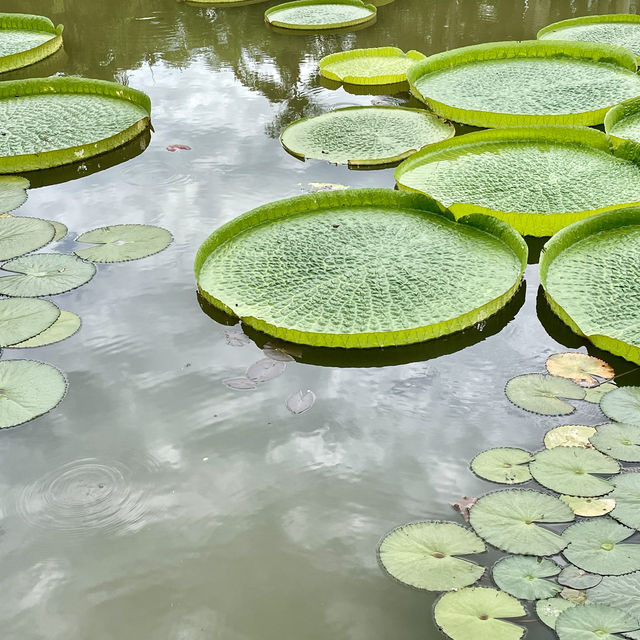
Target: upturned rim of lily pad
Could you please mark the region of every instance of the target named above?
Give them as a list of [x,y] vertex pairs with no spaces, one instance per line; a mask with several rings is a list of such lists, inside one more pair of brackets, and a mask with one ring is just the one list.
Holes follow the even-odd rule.
[[[272,26],[287,30],[301,30],[306,31],[339,29],[371,23],[377,19],[377,8],[373,5],[367,4],[361,0],[295,0],[271,7],[265,11],[264,17],[266,22]],[[365,8],[369,11],[369,15],[340,22],[313,24],[301,24],[281,21],[272,16],[282,10],[307,6],[322,5],[332,5],[347,5]]]

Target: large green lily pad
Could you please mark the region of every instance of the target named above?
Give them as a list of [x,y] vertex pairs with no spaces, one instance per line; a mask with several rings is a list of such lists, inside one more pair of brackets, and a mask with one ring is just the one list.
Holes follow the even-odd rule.
[[555,624],[561,612],[572,607],[576,606],[576,604],[570,601],[560,597],[554,597],[543,600],[539,600],[536,604],[536,612],[541,621],[546,625],[555,630]]
[[636,630],[640,624],[637,618],[626,611],[600,604],[583,604],[566,610],[560,613],[555,624],[555,630],[560,640],[619,640],[618,634]]
[[407,159],[396,169],[395,178],[400,188],[426,193],[450,208],[456,216],[477,211],[493,215],[508,222],[524,235],[544,236],[552,235],[567,225],[600,212],[640,203],[640,165],[631,149],[623,146],[613,149],[607,136],[600,131],[576,127],[529,127],[473,132],[431,145]]
[[59,342],[68,338],[75,334],[80,329],[81,323],[81,319],[77,314],[64,310],[60,310],[60,314],[57,320],[47,329],[35,336],[22,342],[11,345],[12,348],[33,348],[47,345]]
[[35,218],[19,217],[0,218],[0,260],[8,260],[38,249],[51,242],[55,234],[55,229],[48,221]]
[[500,619],[503,618],[519,618],[527,613],[518,600],[499,590],[482,587],[469,587],[458,591],[447,593],[436,602],[434,612],[436,622],[443,632],[454,640],[477,640],[484,638],[495,640],[518,640],[526,633],[523,627]]
[[563,537],[537,524],[544,524],[574,521],[575,516],[572,510],[557,498],[541,492],[518,489],[509,489],[488,494],[480,498],[471,508],[469,514],[471,526],[484,540],[501,550],[515,554],[544,556],[558,554],[568,543]]
[[0,299],[0,347],[10,346],[38,335],[53,325],[60,315],[60,309],[54,304],[45,300],[26,298],[12,298],[10,299]]
[[514,448],[502,447],[490,449],[479,454],[473,459],[470,466],[474,473],[480,477],[494,482],[508,484],[516,484],[526,482],[532,478],[527,465],[532,459],[531,454],[525,450]]
[[329,162],[354,166],[369,166],[389,164],[398,162],[425,146],[452,137],[455,133],[455,128],[427,111],[393,106],[358,106],[339,109],[315,117],[299,119],[284,129],[281,135],[281,143],[288,152],[301,159],[321,159]]
[[433,55],[411,67],[407,74],[412,93],[439,115],[451,120],[481,127],[493,127],[539,125],[594,125],[603,123],[607,110],[622,101],[640,95],[640,79],[635,75],[636,59],[627,49],[610,45],[575,42],[523,41],[519,42],[495,42],[465,47]]
[[515,555],[517,556],[508,556],[498,561],[493,567],[493,579],[499,588],[517,598],[528,600],[546,599],[554,596],[563,589],[560,585],[545,579],[556,575],[561,572],[561,567],[551,560],[543,558]]
[[376,7],[358,0],[298,0],[274,6],[265,11],[265,21],[274,26],[287,29],[300,30],[311,30],[334,29],[364,24],[375,20],[377,13]]
[[576,408],[564,399],[584,399],[585,390],[570,380],[549,375],[533,373],[521,375],[509,380],[505,387],[505,394],[512,403],[525,410],[543,415],[566,415],[574,412]]
[[547,449],[552,449],[559,446],[567,447],[579,447],[592,448],[589,438],[596,433],[596,428],[588,425],[571,425],[569,424],[556,427],[547,432],[544,437],[544,444]]
[[616,500],[616,505],[610,515],[623,524],[629,527],[640,530],[640,473],[625,473],[611,479],[614,486],[614,491],[608,496]]
[[27,194],[26,190],[29,186],[29,181],[25,178],[14,176],[0,176],[0,213],[7,213],[21,206],[27,200]]
[[626,575],[614,576],[605,576],[598,585],[590,589],[588,593],[588,598],[589,602],[604,604],[618,608],[628,612],[636,616],[640,616],[640,570]]
[[117,147],[132,139],[148,127],[150,120],[150,99],[141,92],[112,82],[72,77],[52,77],[41,79],[29,79],[4,82],[0,87],[0,173],[14,173],[41,169],[84,160]]
[[596,449],[609,456],[625,462],[640,462],[640,426],[621,423],[609,423],[597,427],[597,433],[590,438],[591,442]]
[[[640,281],[637,277],[635,263],[640,246],[640,208],[630,208],[606,213],[576,223],[561,231],[547,242],[540,258],[540,278],[551,308],[573,331],[587,338],[596,346],[640,364],[640,325],[637,321],[637,310],[640,305]],[[602,396],[601,407],[613,405],[622,390],[618,388]],[[609,416],[618,421],[633,422],[623,416],[617,417]]]
[[387,573],[396,579],[415,588],[433,591],[446,591],[467,586],[476,582],[484,574],[484,568],[472,562],[456,557],[457,556],[485,552],[485,543],[470,530],[451,522],[428,521],[407,524],[393,530],[384,537],[378,548],[378,556],[381,564]]
[[636,386],[629,386],[616,389],[607,394],[600,400],[600,407],[605,415],[616,422],[640,425],[640,387]]
[[195,271],[200,291],[208,301],[252,327],[289,342],[336,347],[359,348],[415,343],[457,331],[493,314],[509,300],[519,287],[527,247],[512,229],[487,216],[468,216],[455,223],[451,215],[430,198],[380,189],[316,193],[273,203],[244,214],[214,232],[201,246],[196,257]]

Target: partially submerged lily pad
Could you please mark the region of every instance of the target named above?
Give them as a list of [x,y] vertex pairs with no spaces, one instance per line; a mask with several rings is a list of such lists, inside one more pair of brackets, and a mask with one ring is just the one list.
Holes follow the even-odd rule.
[[559,584],[575,589],[589,589],[597,585],[602,581],[603,577],[597,574],[592,574],[572,565],[567,565],[560,573],[557,578]]
[[26,298],[12,298],[10,299],[0,299],[0,347],[10,346],[38,335],[53,325],[60,315],[60,309],[54,304],[45,300]]
[[151,225],[135,224],[125,224],[102,227],[86,232],[76,238],[76,242],[96,244],[96,246],[76,250],[75,254],[81,258],[93,262],[109,263],[130,261],[140,259],[157,253],[167,248],[173,239],[171,233],[163,228]]
[[564,610],[556,619],[555,630],[560,640],[584,640],[591,638],[602,640],[618,640],[619,636],[615,634],[636,630],[640,624],[637,618],[625,611],[604,605],[594,604],[585,604]]
[[616,507],[616,501],[612,498],[584,497],[579,497],[568,495],[560,495],[560,499],[570,507],[576,515],[583,517],[597,517],[611,512]]
[[22,217],[0,218],[0,260],[8,260],[36,250],[51,242],[55,234],[55,229],[48,221],[36,218]]
[[614,486],[614,491],[608,496],[616,500],[616,505],[610,515],[623,524],[632,528],[640,530],[640,473],[625,473],[611,479]]
[[451,522],[428,521],[407,524],[394,529],[383,538],[379,545],[378,556],[381,564],[387,573],[396,579],[415,588],[433,591],[447,591],[467,586],[476,582],[484,573],[484,568],[472,562],[456,557],[457,556],[479,553],[486,551],[484,542],[469,529]]
[[612,367],[602,360],[586,354],[574,352],[552,354],[546,361],[546,368],[551,375],[567,378],[572,380],[581,386],[586,387],[595,387],[599,385],[601,381],[599,379],[609,380],[613,378],[615,373]]
[[573,521],[575,517],[573,511],[556,497],[536,491],[517,489],[509,489],[488,494],[479,499],[470,510],[470,523],[474,530],[486,541],[501,550],[516,554],[544,556],[558,554],[568,543],[563,537],[543,527],[539,526],[535,523],[556,523]]
[[525,482],[532,478],[528,468],[528,463],[532,460],[531,453],[521,449],[505,447],[490,449],[479,454],[471,461],[471,468],[479,477],[495,482],[509,484],[515,484]]
[[591,426],[583,425],[562,425],[552,429],[545,434],[544,439],[544,444],[547,449],[552,449],[559,446],[568,447],[577,447],[592,448],[589,438],[596,433],[596,428]]
[[584,399],[585,390],[569,380],[549,375],[532,373],[521,375],[509,380],[505,388],[505,393],[510,401],[517,406],[531,412],[543,415],[565,415],[575,412],[575,407],[564,400],[565,398],[572,399]]
[[536,604],[536,612],[541,621],[550,628],[555,629],[555,624],[561,612],[572,607],[576,606],[573,602],[559,597],[554,597],[543,600],[539,600]]
[[587,602],[586,591],[581,589],[573,589],[568,587],[564,587],[560,593],[559,596],[577,605],[584,604]]
[[427,145],[452,137],[455,132],[454,126],[443,121],[433,114],[423,110],[392,106],[356,106],[339,109],[317,116],[298,120],[284,129],[281,135],[281,143],[288,152],[301,159],[321,159],[329,162],[354,166],[372,166],[396,163]]
[[364,24],[375,21],[377,10],[375,6],[365,3],[360,0],[299,0],[274,6],[265,11],[265,21],[273,26],[286,29],[301,30],[312,30],[335,29]]
[[640,426],[621,423],[611,423],[598,426],[597,431],[590,439],[591,442],[596,449],[609,456],[625,462],[640,462]]
[[526,633],[523,627],[500,619],[522,617],[526,612],[519,601],[506,593],[495,589],[482,587],[469,587],[445,594],[435,603],[434,614],[436,622],[443,632],[454,640],[477,640],[481,638],[491,638],[491,640],[518,640]]
[[514,556],[508,556],[498,561],[493,567],[493,579],[499,588],[517,598],[528,600],[538,600],[552,597],[562,590],[562,587],[555,583],[544,579],[558,574],[562,570],[556,563],[549,559],[518,555]]
[[640,387],[633,386],[619,388],[607,394],[602,399],[600,403],[600,407],[604,414],[612,420],[617,422],[640,425]]
[[[34,337],[18,343],[11,345],[12,348],[33,348],[47,345],[59,342],[68,338],[75,334],[79,329],[81,325],[81,319],[77,314],[64,310],[60,310],[60,314],[56,321],[48,328]],[[11,300],[19,300],[14,298]]]
[[640,616],[640,570],[626,575],[616,576],[605,576],[598,585],[588,591],[588,598],[590,602],[608,605],[627,611],[636,616]]

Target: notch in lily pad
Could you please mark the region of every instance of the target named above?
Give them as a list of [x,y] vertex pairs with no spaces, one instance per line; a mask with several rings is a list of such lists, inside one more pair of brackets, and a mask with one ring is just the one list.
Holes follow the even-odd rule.
[[518,376],[509,380],[505,388],[505,393],[510,401],[517,406],[527,411],[538,414],[551,416],[558,415],[567,415],[575,412],[575,407],[569,403],[565,399],[583,400],[585,396],[585,389],[570,380],[550,375],[532,373]]
[[472,461],[470,466],[473,472],[480,477],[493,482],[505,484],[516,484],[527,482],[532,477],[527,464],[533,459],[530,453],[524,450],[516,448],[501,447],[487,450],[477,455]]
[[612,367],[602,360],[582,353],[569,352],[550,355],[546,362],[546,368],[551,375],[557,376],[569,379],[584,387],[597,387],[601,382],[600,378],[605,381],[610,380],[614,377],[615,373]]
[[499,588],[517,598],[527,600],[534,600],[551,598],[563,589],[557,583],[544,579],[555,576],[560,573],[561,567],[549,559],[530,556],[515,555],[503,558],[494,565],[493,572],[493,580]]

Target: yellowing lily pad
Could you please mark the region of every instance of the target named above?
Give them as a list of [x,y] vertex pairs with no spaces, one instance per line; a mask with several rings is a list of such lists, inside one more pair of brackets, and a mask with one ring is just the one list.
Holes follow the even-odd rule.
[[562,425],[552,429],[545,434],[544,439],[544,444],[547,449],[552,449],[559,446],[592,448],[589,438],[596,433],[596,428],[584,425]]
[[609,380],[613,378],[615,373],[612,367],[602,360],[582,353],[562,353],[551,355],[546,362],[546,368],[551,375],[567,378],[572,380],[581,386],[586,387],[594,387],[599,385],[601,381],[599,379]]
[[573,510],[576,515],[583,517],[597,517],[611,512],[616,507],[616,501],[612,498],[584,497],[579,497],[567,495],[560,495],[560,499],[568,505]]

